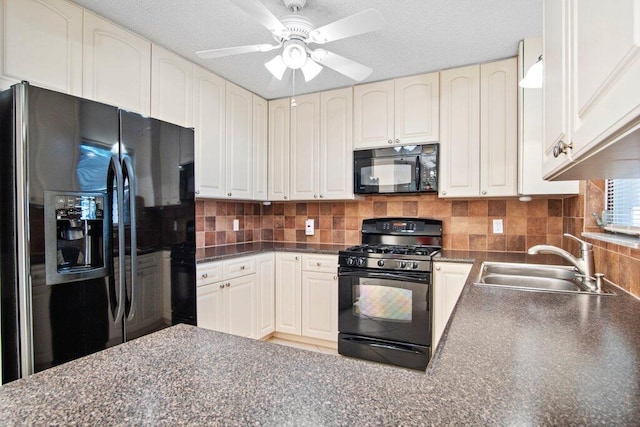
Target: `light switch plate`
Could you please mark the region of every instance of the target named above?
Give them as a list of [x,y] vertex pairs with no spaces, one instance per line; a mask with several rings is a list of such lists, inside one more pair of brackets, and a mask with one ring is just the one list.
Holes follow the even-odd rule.
[[307,219],[305,222],[305,235],[314,235],[314,219]]
[[234,219],[233,222],[233,231],[239,231],[239,219]]
[[503,234],[503,220],[501,219],[494,219],[493,222],[493,233],[496,234]]

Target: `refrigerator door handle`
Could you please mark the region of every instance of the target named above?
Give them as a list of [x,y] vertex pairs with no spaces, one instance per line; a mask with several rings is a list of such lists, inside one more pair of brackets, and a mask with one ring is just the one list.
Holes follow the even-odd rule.
[[[124,195],[123,172],[117,155],[111,156],[109,168],[115,174],[116,188],[118,223],[118,258],[119,270],[117,290],[117,306],[114,316],[114,323],[117,324],[123,319],[125,304],[125,286],[126,264],[125,230],[124,223],[124,208],[123,201]],[[113,188],[112,177],[108,181],[108,190]],[[111,172],[108,174],[111,176]]]
[[137,286],[137,232],[136,209],[135,203],[136,191],[136,184],[135,173],[130,157],[124,157],[122,161],[123,163],[123,177],[129,181],[129,195],[128,199],[129,207],[130,225],[131,277],[131,284],[130,307],[126,319],[130,321],[134,319],[136,304],[135,290]]

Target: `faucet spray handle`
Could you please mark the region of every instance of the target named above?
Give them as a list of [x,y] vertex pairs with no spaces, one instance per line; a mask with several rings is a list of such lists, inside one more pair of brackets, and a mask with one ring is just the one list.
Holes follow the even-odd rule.
[[564,233],[563,236],[566,237],[570,238],[574,240],[580,244],[580,248],[583,252],[592,250],[593,246],[591,243],[587,242],[576,237],[568,233]]

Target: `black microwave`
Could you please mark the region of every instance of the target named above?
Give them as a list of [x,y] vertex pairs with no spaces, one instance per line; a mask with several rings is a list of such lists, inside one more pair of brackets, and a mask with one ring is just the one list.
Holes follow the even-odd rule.
[[438,156],[439,144],[435,144],[397,146],[377,149],[354,151],[354,193],[359,194],[417,193],[438,193]]

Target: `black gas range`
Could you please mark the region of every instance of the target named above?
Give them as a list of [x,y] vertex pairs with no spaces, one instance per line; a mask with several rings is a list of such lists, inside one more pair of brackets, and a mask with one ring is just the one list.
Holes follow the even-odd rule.
[[339,329],[338,350],[340,354],[416,369],[425,369],[431,354],[432,258],[442,249],[442,224],[440,220],[420,218],[379,218],[364,220],[362,226],[362,244],[339,252]]

